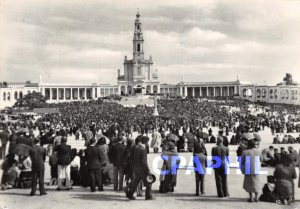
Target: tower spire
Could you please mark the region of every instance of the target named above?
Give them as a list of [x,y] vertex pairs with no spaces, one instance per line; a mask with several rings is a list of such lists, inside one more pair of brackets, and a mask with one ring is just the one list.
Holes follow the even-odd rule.
[[135,27],[133,41],[133,59],[136,60],[144,60],[144,55],[143,44],[144,42],[142,28],[142,24],[140,20],[140,17],[139,8],[136,15],[135,24],[134,22]]

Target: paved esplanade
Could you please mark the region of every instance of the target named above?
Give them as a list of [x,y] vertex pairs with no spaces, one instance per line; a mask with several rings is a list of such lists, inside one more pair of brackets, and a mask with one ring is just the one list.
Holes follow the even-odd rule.
[[[195,197],[195,178],[194,174],[186,175],[186,169],[180,169],[178,173],[177,186],[174,193],[170,193],[162,194],[158,193],[159,183],[157,174],[157,180],[153,186],[153,192],[156,199],[149,201],[145,201],[143,196],[131,202],[125,196],[124,192],[114,192],[112,186],[104,186],[105,191],[101,192],[91,193],[89,188],[75,187],[70,191],[56,191],[56,186],[46,186],[48,195],[42,197],[38,195],[29,198],[30,189],[16,189],[0,191],[0,208],[6,207],[10,209],[58,209],[62,208],[75,209],[108,208],[132,208],[137,209],[179,208],[208,208],[206,209],[218,208],[222,209],[227,208],[236,208],[240,209],[253,208],[257,209],[266,208],[287,208],[286,206],[270,203],[258,202],[260,203],[247,203],[248,194],[243,189],[243,181],[244,175],[236,175],[236,169],[232,168],[228,177],[229,191],[230,197],[221,199],[216,197],[216,187],[213,172],[205,176],[205,183],[206,195],[199,197]],[[260,149],[270,146],[273,138],[269,129],[267,127],[264,132],[260,132],[262,139]],[[296,200],[294,204],[288,208],[300,208],[300,189],[297,188],[298,178],[295,180],[296,190]],[[68,143],[74,147],[79,148],[83,148],[83,140],[77,141],[69,137]],[[230,159],[235,160],[237,146],[230,145]],[[152,167],[153,159],[161,154],[148,154],[149,165]],[[46,178],[46,182],[49,181],[50,173],[48,162],[46,162],[47,168],[45,174]],[[261,176],[261,188],[266,182],[266,175]],[[188,161],[192,155],[191,153],[184,153],[183,155]],[[270,168],[261,168],[273,174],[274,169]],[[212,144],[207,144],[208,155],[211,151]],[[300,148],[300,144],[294,144],[293,147],[298,151]],[[282,145],[273,145],[278,149]],[[216,133],[217,129],[212,129]],[[293,136],[300,135],[295,133]],[[289,145],[283,145],[285,148]],[[297,167],[297,174],[299,173]]]

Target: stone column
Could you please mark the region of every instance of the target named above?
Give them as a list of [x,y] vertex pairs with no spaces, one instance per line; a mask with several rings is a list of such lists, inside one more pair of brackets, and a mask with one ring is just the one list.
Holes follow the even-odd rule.
[[206,87],[206,97],[208,97],[209,96],[208,87]]
[[78,90],[77,93],[77,100],[80,100],[80,90],[79,92],[80,88],[76,89]]
[[180,96],[183,96],[183,91],[181,85],[179,88],[179,92]]
[[49,88],[50,98],[49,100],[52,100],[52,88]]
[[195,87],[192,87],[192,96],[195,97]]
[[200,85],[199,90],[199,97],[202,97],[202,89]]
[[216,97],[216,87],[214,85],[213,90],[213,97]]
[[187,97],[187,85],[186,87],[185,85],[184,90],[185,97]]
[[227,96],[231,95],[228,93],[230,93],[229,88],[229,86],[227,86]]
[[237,86],[234,86],[234,94],[237,94]]
[[223,88],[221,85],[220,89],[220,93],[221,95],[219,96],[223,96],[223,94],[222,88]]
[[85,94],[84,97],[86,101],[87,99],[87,88],[85,88],[84,93]]

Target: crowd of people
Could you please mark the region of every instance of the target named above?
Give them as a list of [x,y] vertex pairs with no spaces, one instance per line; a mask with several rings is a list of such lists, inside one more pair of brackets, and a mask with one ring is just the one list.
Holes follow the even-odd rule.
[[[152,147],[154,153],[162,152],[163,170],[167,172],[159,177],[160,185],[160,193],[173,192],[176,186],[178,165],[181,163],[177,152],[192,152],[195,160],[195,184],[197,196],[205,194],[205,172],[207,165],[207,152],[205,144],[210,143],[217,144],[212,149],[211,154],[221,159],[221,166],[214,168],[217,191],[217,196],[221,198],[229,196],[227,177],[225,170],[230,145],[238,145],[237,156],[241,157],[240,163],[241,169],[245,176],[243,188],[249,193],[249,202],[257,202],[258,200],[275,202],[279,200],[283,203],[289,204],[294,200],[295,188],[293,181],[296,177],[295,167],[299,165],[298,153],[289,147],[288,151],[282,150],[278,151],[271,146],[261,152],[258,149],[261,139],[257,133],[269,126],[271,134],[275,135],[274,144],[296,143],[300,142],[299,138],[293,138],[290,133],[299,132],[299,110],[297,106],[290,105],[256,104],[240,100],[212,101],[204,101],[177,99],[159,99],[158,104],[159,117],[153,115],[153,107],[142,106],[132,107],[125,107],[115,103],[95,101],[52,104],[52,107],[59,109],[60,114],[46,114],[39,116],[19,115],[15,121],[2,121],[0,135],[1,141],[2,175],[1,186],[3,190],[15,187],[32,189],[30,195],[35,195],[38,178],[40,195],[46,195],[44,184],[45,160],[48,155],[51,174],[50,185],[57,185],[57,190],[69,190],[76,186],[90,187],[91,192],[104,190],[106,184],[112,184],[115,191],[125,191],[127,199],[135,199],[134,193],[141,197],[143,185],[146,187],[145,199],[153,199],[152,190],[152,184],[155,180],[155,176],[150,173],[147,159],[147,155]],[[255,156],[260,156],[262,165],[275,167],[273,178],[268,184],[276,183],[275,189],[268,194],[264,191],[262,197],[258,198],[260,187],[258,175],[255,169]],[[71,135],[77,140],[85,140],[85,149],[78,150],[68,145],[68,139]],[[246,156],[250,156],[250,170],[246,165]],[[218,128],[218,133],[213,133],[212,129]],[[284,133],[288,133],[280,140],[279,137]],[[228,139],[229,133],[233,133],[232,138]],[[175,156],[175,167],[172,160]]]

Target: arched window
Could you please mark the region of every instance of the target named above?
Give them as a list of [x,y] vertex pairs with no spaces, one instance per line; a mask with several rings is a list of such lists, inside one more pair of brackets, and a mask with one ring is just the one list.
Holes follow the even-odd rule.
[[7,95],[7,100],[10,101],[10,92],[8,92]]
[[3,92],[3,99],[5,102],[6,98],[6,92]]
[[284,99],[285,97],[285,91],[283,90],[280,91],[281,99]]
[[269,91],[270,99],[273,99],[273,89],[270,89]]
[[262,98],[265,98],[266,96],[266,90],[264,88],[262,91]]
[[23,98],[23,92],[20,91],[19,94],[19,98]]
[[18,92],[16,90],[14,94],[14,99],[17,100],[18,98]]
[[153,87],[153,93],[156,93],[154,94],[158,93],[158,88],[155,84]]
[[273,94],[273,89],[270,89],[269,94]]
[[243,89],[243,97],[246,97],[247,95],[247,89]]
[[140,46],[140,44],[138,42],[137,47],[137,51],[140,52],[141,51]]
[[261,90],[259,89],[257,89],[257,97],[259,98],[261,95]]

